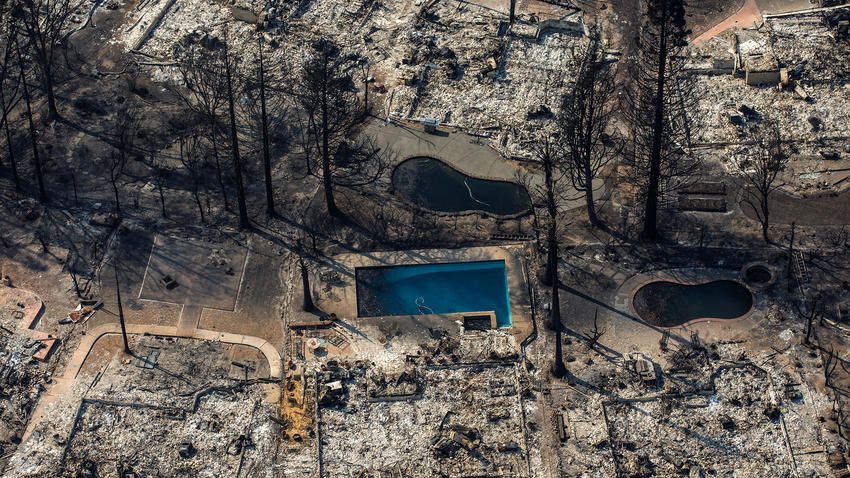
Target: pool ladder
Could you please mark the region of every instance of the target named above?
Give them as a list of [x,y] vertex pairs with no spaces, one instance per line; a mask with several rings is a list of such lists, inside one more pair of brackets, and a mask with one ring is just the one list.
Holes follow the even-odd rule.
[[810,275],[807,268],[802,251],[796,249],[793,253],[793,262],[794,272],[796,277],[801,284],[809,282],[810,278]]

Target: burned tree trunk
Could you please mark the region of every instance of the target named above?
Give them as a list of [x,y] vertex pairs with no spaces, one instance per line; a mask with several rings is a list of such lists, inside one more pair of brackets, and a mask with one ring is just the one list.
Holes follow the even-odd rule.
[[240,228],[245,229],[250,228],[250,221],[248,215],[243,181],[242,166],[239,149],[235,110],[235,101],[233,85],[233,76],[231,60],[226,42],[224,48],[223,61],[224,61],[227,97],[230,123],[230,135],[234,172],[237,189],[237,198],[240,224]]
[[570,92],[564,96],[559,123],[566,149],[565,169],[575,190],[584,192],[589,223],[594,226],[599,225],[594,202],[593,182],[619,149],[619,142],[610,137],[607,132],[615,110],[613,101],[616,91],[614,72],[605,62],[601,34],[598,27],[592,27],[590,32],[588,45],[579,58],[580,68],[574,85]]
[[22,56],[20,46],[16,37],[16,42],[17,54],[19,62],[21,83],[26,110],[26,115],[29,127],[34,162],[36,175],[39,191],[39,197],[42,202],[48,202],[48,196],[45,188],[41,161],[38,149],[37,133],[34,123],[29,91],[26,79],[23,57]]
[[120,289],[120,282],[117,270],[117,264],[116,266],[117,257],[113,261],[113,269],[115,282],[117,302],[118,310],[119,322],[121,330],[123,342],[123,349],[125,354],[130,354],[131,352],[129,345],[126,328]]
[[261,113],[262,138],[263,152],[263,164],[265,180],[267,210],[268,216],[275,216],[276,214],[272,181],[271,162],[269,140],[268,115],[266,109],[266,94],[265,75],[263,57],[263,43],[262,36],[259,36],[259,82]]
[[689,141],[686,111],[686,103],[692,100],[692,90],[679,88],[683,81],[681,71],[683,63],[679,52],[686,44],[690,31],[686,28],[684,4],[683,0],[647,0],[644,12],[644,20],[637,42],[637,53],[631,67],[630,76],[633,84],[627,95],[629,103],[624,111],[630,121],[635,143],[635,179],[645,197],[642,239],[657,240],[661,237],[658,230],[658,218],[659,198],[662,193],[662,182],[683,173],[679,168],[682,143]]

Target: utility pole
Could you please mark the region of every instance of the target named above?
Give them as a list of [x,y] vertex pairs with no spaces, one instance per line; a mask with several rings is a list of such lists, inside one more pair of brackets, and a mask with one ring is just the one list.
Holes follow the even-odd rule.
[[515,16],[516,0],[510,0],[510,5],[509,24],[512,25],[515,21]]
[[113,269],[116,285],[116,291],[118,307],[119,322],[120,324],[123,341],[124,352],[127,354],[131,353],[128,342],[127,334],[120,291],[120,284],[117,272],[116,258],[113,262]]

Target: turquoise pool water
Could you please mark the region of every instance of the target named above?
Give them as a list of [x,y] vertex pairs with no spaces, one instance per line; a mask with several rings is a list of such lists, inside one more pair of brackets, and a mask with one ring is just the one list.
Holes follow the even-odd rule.
[[362,317],[453,313],[495,311],[499,328],[512,326],[505,261],[501,260],[488,261],[413,265],[369,267],[360,267],[355,270],[356,280],[358,315]]

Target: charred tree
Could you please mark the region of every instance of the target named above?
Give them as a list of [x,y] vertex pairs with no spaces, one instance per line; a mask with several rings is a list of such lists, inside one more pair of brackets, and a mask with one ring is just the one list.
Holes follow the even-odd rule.
[[119,183],[130,156],[134,152],[136,136],[139,126],[139,120],[136,109],[133,105],[126,103],[116,114],[114,127],[113,148],[109,157],[107,170],[114,198],[117,217],[122,217]]
[[123,349],[125,354],[130,354],[131,352],[129,345],[126,329],[123,307],[120,290],[120,282],[115,261],[117,261],[117,257],[113,261],[113,270],[115,282],[119,321],[123,342]]
[[260,99],[261,111],[261,120],[263,155],[263,166],[265,183],[267,211],[268,215],[273,216],[277,214],[275,209],[274,194],[272,183],[271,156],[269,142],[269,137],[268,118],[266,106],[266,94],[265,71],[263,57],[263,40],[261,34],[258,41],[258,75]]
[[754,152],[737,163],[737,167],[745,182],[745,191],[744,202],[752,208],[761,224],[762,236],[765,243],[770,243],[769,231],[770,219],[770,196],[779,186],[778,176],[785,169],[789,161],[789,156],[783,144],[783,139],[779,124],[775,121],[762,121],[761,125],[757,126],[754,132],[755,139]]
[[152,155],[149,166],[152,172],[152,179],[157,192],[161,208],[161,215],[164,219],[168,217],[166,209],[165,195],[164,191],[169,175],[169,171],[162,160],[159,160]]
[[39,197],[41,201],[46,203],[49,199],[45,187],[41,159],[39,154],[37,132],[34,122],[31,104],[31,98],[27,84],[26,73],[23,57],[18,39],[16,38],[16,46],[19,65],[19,70],[20,82],[22,89],[26,116],[28,123],[32,149],[33,159],[39,191]]
[[203,169],[203,159],[198,153],[198,146],[199,140],[196,135],[192,135],[179,138],[179,149],[180,161],[190,178],[191,182],[191,193],[199,212],[202,223],[206,224],[206,218],[201,197],[201,190],[204,184]]
[[54,120],[59,118],[54,90],[57,82],[58,57],[57,52],[64,47],[65,39],[65,31],[73,14],[82,3],[73,0],[18,0],[13,16],[16,23],[28,39],[28,46],[31,52],[38,71],[42,88],[45,94],[48,111],[47,120]]
[[363,122],[362,108],[353,84],[353,72],[358,63],[357,55],[345,55],[337,45],[327,39],[321,39],[313,44],[311,55],[304,65],[296,95],[306,121],[302,138],[302,146],[310,173],[321,178],[327,210],[331,216],[338,217],[344,215],[335,202],[335,186],[354,187],[374,182],[386,171],[388,165],[386,153],[370,138],[358,134]]
[[615,108],[613,100],[616,93],[615,72],[605,61],[601,35],[599,29],[595,27],[590,30],[589,43],[579,56],[579,70],[574,84],[569,93],[564,96],[559,122],[566,156],[564,165],[572,185],[576,190],[584,192],[588,217],[590,225],[598,225],[599,221],[596,214],[593,181],[598,178],[615,153],[620,150],[619,144],[608,133]]
[[541,204],[545,212],[545,221],[538,221],[538,231],[544,232],[547,255],[541,279],[544,285],[558,284],[558,266],[559,226],[558,219],[563,203],[563,189],[568,180],[565,170],[565,157],[560,139],[551,130],[545,130],[532,144],[532,152],[534,160],[538,163],[543,171],[543,183],[534,180],[534,176],[526,175],[517,177],[518,182],[524,185],[531,195],[533,204]]
[[605,327],[600,327],[598,321],[598,308],[595,309],[594,319],[592,328],[587,332],[584,335],[587,340],[588,346],[592,349],[596,349],[600,339],[604,336],[607,331]]
[[223,121],[221,117],[223,108],[227,102],[227,93],[220,59],[221,53],[214,44],[209,48],[197,45],[190,47],[179,55],[178,67],[186,90],[177,87],[175,91],[190,111],[199,117],[200,121],[206,125],[206,136],[215,168],[217,182],[220,189],[225,208],[230,210],[230,205],[219,155]]
[[222,60],[224,65],[224,69],[226,84],[227,100],[229,117],[230,139],[233,162],[234,173],[237,190],[237,199],[239,215],[239,222],[241,230],[250,228],[250,222],[247,209],[243,180],[242,167],[242,162],[240,154],[235,110],[234,79],[235,62],[229,52],[228,44],[224,42]]
[[629,73],[632,83],[627,95],[627,104],[624,112],[628,117],[634,141],[634,177],[645,202],[641,238],[648,240],[658,240],[660,236],[658,229],[659,198],[675,186],[672,182],[673,178],[687,174],[683,169],[686,158],[684,149],[690,145],[687,112],[689,104],[693,99],[693,90],[682,71],[684,62],[680,52],[686,45],[690,32],[687,28],[685,18],[685,4],[683,0],[645,0],[642,26],[636,42],[637,51],[631,64]]
[[[15,64],[13,60],[13,31],[7,24],[4,36],[0,44],[3,50],[2,57],[2,64],[0,64],[0,106],[1,118],[8,154],[9,165],[16,191],[21,192],[21,187],[10,124],[11,118],[11,112],[17,100],[19,94],[20,76],[14,72]],[[5,8],[0,13],[5,14]]]
[[250,145],[249,150],[258,150],[261,154],[260,162],[263,172],[267,215],[277,217],[273,173],[273,153],[289,146],[290,135],[291,111],[286,93],[292,91],[287,73],[287,69],[280,58],[266,55],[262,38],[258,40],[258,52],[254,68],[244,81],[240,91],[243,100],[239,102],[236,121],[243,125],[242,131],[246,141]]

